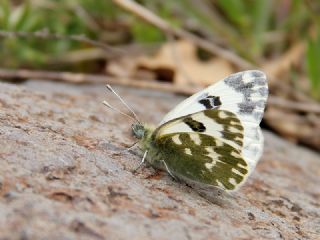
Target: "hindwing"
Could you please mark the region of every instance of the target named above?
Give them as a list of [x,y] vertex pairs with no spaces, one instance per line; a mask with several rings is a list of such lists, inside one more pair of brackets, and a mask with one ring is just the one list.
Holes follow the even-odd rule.
[[184,116],[170,121],[157,128],[154,132],[152,138],[157,148],[159,148],[170,173],[174,176],[187,182],[190,182],[218,187],[230,191],[234,190],[243,183],[250,170],[247,161],[242,157],[243,139],[243,127],[240,121],[234,113],[223,110],[214,109],[212,110],[206,110]]
[[248,175],[249,171],[247,162],[242,158],[240,150],[230,145],[218,138],[197,132],[179,132],[175,133],[170,133],[165,135],[160,138],[156,139],[157,146],[161,151],[169,172],[175,177],[186,182],[190,182],[199,184],[199,186],[206,185],[214,186],[229,191],[234,191],[243,183]]

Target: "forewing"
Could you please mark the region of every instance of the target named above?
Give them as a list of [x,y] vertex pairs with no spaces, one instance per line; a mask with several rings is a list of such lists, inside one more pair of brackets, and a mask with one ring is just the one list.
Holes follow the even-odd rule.
[[241,122],[244,129],[243,132],[244,136],[243,143],[242,155],[248,162],[251,168],[254,168],[263,151],[263,136],[260,129],[259,124],[262,118],[268,95],[268,87],[266,77],[263,72],[255,70],[250,70],[233,74],[222,80],[195,94],[184,101],[177,106],[165,116],[161,123],[162,124],[166,123],[174,119],[208,109],[214,109],[225,110],[234,113]]
[[173,119],[181,117],[190,114],[208,109],[217,109],[229,111],[239,115],[241,120],[245,120],[254,123],[258,125],[262,118],[268,94],[268,89],[266,77],[264,73],[257,70],[250,70],[233,74],[218,82],[184,100],[167,114],[163,119],[160,125]]
[[[243,127],[240,121],[234,113],[228,111],[215,109],[213,110],[206,110],[195,113],[172,120],[162,125],[155,130],[153,138],[156,139],[160,139],[170,134],[177,133],[199,133],[210,136],[214,138],[231,146],[241,153],[241,150],[243,146],[243,137],[244,139],[243,131]],[[192,135],[193,142],[196,146],[201,147],[201,142],[197,134]],[[177,143],[179,142],[177,139]]]
[[247,162],[242,157],[240,151],[217,138],[200,133],[194,132],[192,133],[181,132],[177,133],[170,133],[156,140],[157,145],[162,151],[164,159],[168,169],[172,175],[187,182],[197,183],[201,187],[206,185],[218,187],[227,191],[232,191],[237,189],[245,180],[248,175],[249,171]]

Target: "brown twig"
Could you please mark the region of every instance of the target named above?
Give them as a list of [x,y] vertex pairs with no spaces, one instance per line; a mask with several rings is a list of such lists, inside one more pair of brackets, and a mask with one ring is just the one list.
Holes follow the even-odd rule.
[[268,104],[282,108],[283,108],[295,111],[305,112],[309,112],[319,114],[320,112],[320,105],[316,103],[309,103],[311,102],[304,103],[292,101],[282,98],[274,96],[270,96],[268,100]]
[[113,0],[113,2],[130,12],[131,12],[140,18],[146,21],[160,29],[165,32],[181,38],[187,39],[205,50],[215,55],[217,55],[229,61],[237,66],[242,69],[249,69],[256,68],[254,65],[238,56],[232,52],[228,50],[222,48],[197,36],[182,29],[174,28],[170,24],[147,9],[133,1],[129,0]]
[[[34,79],[49,80],[62,81],[72,83],[92,83],[118,85],[134,87],[146,89],[150,89],[167,92],[179,94],[189,96],[195,93],[202,88],[176,86],[166,83],[153,82],[149,80],[140,80],[128,78],[119,78],[101,75],[88,74],[84,74],[65,72],[40,71],[26,70],[15,70],[1,69],[0,67],[0,78],[5,79]],[[268,104],[279,107],[283,109],[287,109],[295,111],[308,112],[318,114],[320,113],[320,107],[317,103],[306,102],[304,103],[291,101],[281,98],[273,96],[270,96],[268,100]]]
[[98,47],[102,49],[111,54],[118,55],[122,55],[126,52],[116,47],[112,47],[108,45],[98,41],[91,39],[88,38],[83,35],[62,35],[54,33],[50,33],[46,30],[39,31],[35,32],[26,32],[6,31],[0,30],[0,37],[10,38],[38,38],[43,39],[60,40],[64,40],[81,42],[94,46]]
[[167,83],[163,83],[153,82],[149,80],[145,80],[128,78],[119,78],[102,75],[84,74],[65,72],[41,71],[26,70],[22,69],[17,70],[1,69],[0,67],[0,79],[4,79],[11,80],[20,79],[24,80],[29,79],[50,80],[66,82],[71,83],[91,83],[117,85],[149,89],[157,90],[167,92],[175,93],[185,95],[190,95],[201,89],[192,87],[192,88],[185,87],[183,88]]

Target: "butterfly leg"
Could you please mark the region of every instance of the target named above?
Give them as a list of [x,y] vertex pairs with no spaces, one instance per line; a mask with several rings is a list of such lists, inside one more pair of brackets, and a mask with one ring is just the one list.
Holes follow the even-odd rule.
[[144,154],[141,161],[137,167],[132,171],[135,172],[142,166],[142,165],[145,161],[148,151],[147,149],[144,153]]
[[176,177],[172,174],[167,165],[165,161],[163,160],[161,160],[163,163],[166,169],[170,176],[176,180]]

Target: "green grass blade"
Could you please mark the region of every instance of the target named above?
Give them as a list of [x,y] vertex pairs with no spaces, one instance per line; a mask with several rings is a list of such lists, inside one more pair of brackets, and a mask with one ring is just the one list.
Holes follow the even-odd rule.
[[249,20],[246,11],[246,7],[244,2],[243,1],[235,0],[219,0],[217,3],[220,8],[223,9],[224,12],[230,20],[242,28],[247,28],[249,23]]
[[320,34],[318,34],[317,38],[313,40],[314,39],[309,39],[307,49],[307,70],[310,81],[311,91],[312,96],[317,99],[320,100],[320,66],[319,68],[320,60]]

